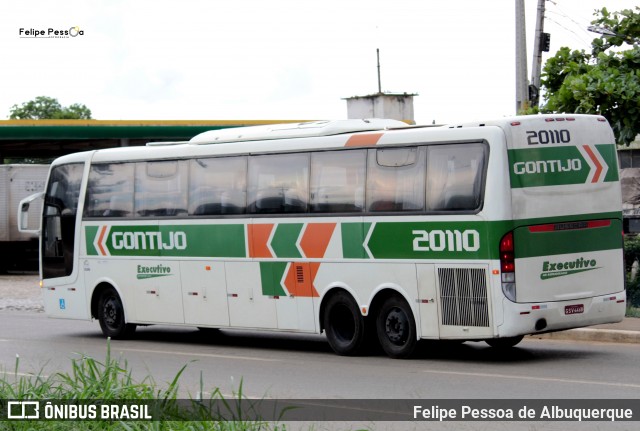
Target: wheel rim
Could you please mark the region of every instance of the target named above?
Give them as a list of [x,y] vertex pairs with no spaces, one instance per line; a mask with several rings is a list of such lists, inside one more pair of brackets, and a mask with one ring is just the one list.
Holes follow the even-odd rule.
[[104,321],[106,325],[110,328],[117,328],[118,318],[119,320],[117,302],[115,298],[111,297],[105,301],[103,308]]
[[385,332],[387,337],[390,342],[396,345],[404,345],[408,339],[409,333],[409,320],[406,314],[400,309],[398,307],[394,307],[388,313],[385,320]]

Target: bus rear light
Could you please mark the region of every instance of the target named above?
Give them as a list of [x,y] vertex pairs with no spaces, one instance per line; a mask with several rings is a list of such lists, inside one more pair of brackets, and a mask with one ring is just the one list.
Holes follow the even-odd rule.
[[515,273],[513,272],[509,272],[507,273],[503,273],[502,276],[501,281],[507,283],[514,283],[515,281]]
[[559,223],[551,224],[547,224],[531,226],[527,229],[532,233],[553,232],[565,230],[572,230],[587,229],[608,227],[612,224],[610,220],[590,220],[592,221],[568,222]]
[[502,237],[499,245],[500,263],[502,275],[501,278],[503,292],[508,299],[515,302],[516,294],[515,271],[515,250],[514,245],[513,232],[509,232]]
[[508,299],[513,302],[516,302],[516,284],[514,283],[502,283],[502,289],[504,294],[507,298]]
[[509,232],[501,239],[499,248],[500,254],[501,269],[504,278],[505,273],[511,273],[515,272],[514,244],[513,239],[513,232]]

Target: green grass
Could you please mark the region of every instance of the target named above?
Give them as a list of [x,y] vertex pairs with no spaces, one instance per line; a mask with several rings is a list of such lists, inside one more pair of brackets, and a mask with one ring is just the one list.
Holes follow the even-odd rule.
[[640,308],[632,306],[633,305],[628,305],[626,311],[626,317],[629,317],[640,318]]
[[[111,358],[109,341],[104,363],[88,356],[72,360],[72,371],[68,373],[59,372],[47,377],[42,371],[32,376],[25,376],[19,372],[19,360],[17,356],[14,373],[6,372],[0,378],[0,400],[62,400],[79,403],[83,400],[104,400],[105,402],[123,400],[146,400],[159,402],[162,406],[162,421],[106,421],[98,420],[76,421],[0,421],[0,430],[23,431],[53,430],[57,431],[76,430],[124,430],[128,431],[147,430],[174,430],[178,431],[215,430],[229,431],[284,430],[284,425],[261,420],[245,420],[249,412],[242,412],[235,401],[245,399],[242,392],[242,383],[233,400],[226,400],[217,387],[212,392],[209,401],[216,401],[226,408],[225,417],[233,419],[229,421],[211,420],[211,411],[197,407],[202,405],[197,401],[192,400],[192,408],[186,413],[183,405],[178,403],[178,381],[187,366],[182,367],[166,388],[160,388],[150,375],[137,382],[132,376],[132,371],[125,360]],[[202,380],[199,394],[204,393]],[[2,419],[6,418],[6,413],[2,413]]]

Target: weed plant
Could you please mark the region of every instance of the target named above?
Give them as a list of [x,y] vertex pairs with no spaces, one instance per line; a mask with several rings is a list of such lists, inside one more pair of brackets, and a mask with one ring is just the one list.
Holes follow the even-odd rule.
[[[224,417],[232,420],[212,420],[211,412],[201,400],[189,400],[190,408],[185,411],[184,400],[178,400],[179,380],[187,365],[183,366],[166,388],[160,388],[150,375],[137,382],[132,376],[132,371],[127,362],[111,357],[110,343],[108,340],[106,356],[104,363],[88,356],[72,360],[72,369],[70,373],[59,372],[49,376],[45,375],[43,370],[29,377],[19,373],[19,357],[16,357],[14,373],[6,372],[0,376],[0,400],[53,400],[79,404],[84,400],[99,400],[105,403],[122,403],[124,399],[133,402],[151,401],[160,410],[154,413],[154,417],[162,420],[147,421],[69,420],[64,421],[54,420],[26,421],[8,420],[0,421],[0,430],[20,431],[115,430],[135,431],[142,430],[173,430],[177,431],[218,430],[224,431],[285,430],[284,425],[261,420],[255,420],[254,412],[246,412],[242,410],[247,404],[242,392],[242,384],[231,400],[225,399],[218,388],[214,389],[208,401],[214,401],[225,410]],[[201,377],[200,395],[204,385]],[[7,418],[6,413],[2,411],[2,418]],[[243,419],[251,416],[252,420]]]

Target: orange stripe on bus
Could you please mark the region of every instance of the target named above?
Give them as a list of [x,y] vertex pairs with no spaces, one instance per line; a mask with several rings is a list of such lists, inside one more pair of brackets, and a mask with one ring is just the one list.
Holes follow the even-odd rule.
[[247,225],[249,240],[249,255],[253,258],[272,258],[273,256],[268,247],[268,241],[274,225],[272,224],[252,224]]
[[347,141],[345,145],[347,147],[372,146],[377,144],[377,143],[384,134],[385,133],[370,133],[368,134],[354,135],[350,137]]
[[104,238],[107,228],[107,226],[103,226],[100,232],[100,234],[98,240],[98,247],[100,251],[103,256],[107,256],[107,252],[105,250],[103,246],[103,242]]
[[586,145],[583,145],[584,150],[586,151],[588,155],[591,159],[596,167],[596,171],[593,177],[592,182],[593,183],[597,183],[603,170],[603,166],[602,165],[599,161],[597,157],[594,153],[590,146]]
[[309,274],[309,268],[307,263],[297,262],[292,262],[289,266],[284,282],[284,284],[289,294],[295,297],[318,297],[317,293],[312,287],[312,280]]
[[309,223],[306,228],[300,243],[301,248],[307,258],[320,258],[324,257],[327,248],[335,229],[336,223]]

